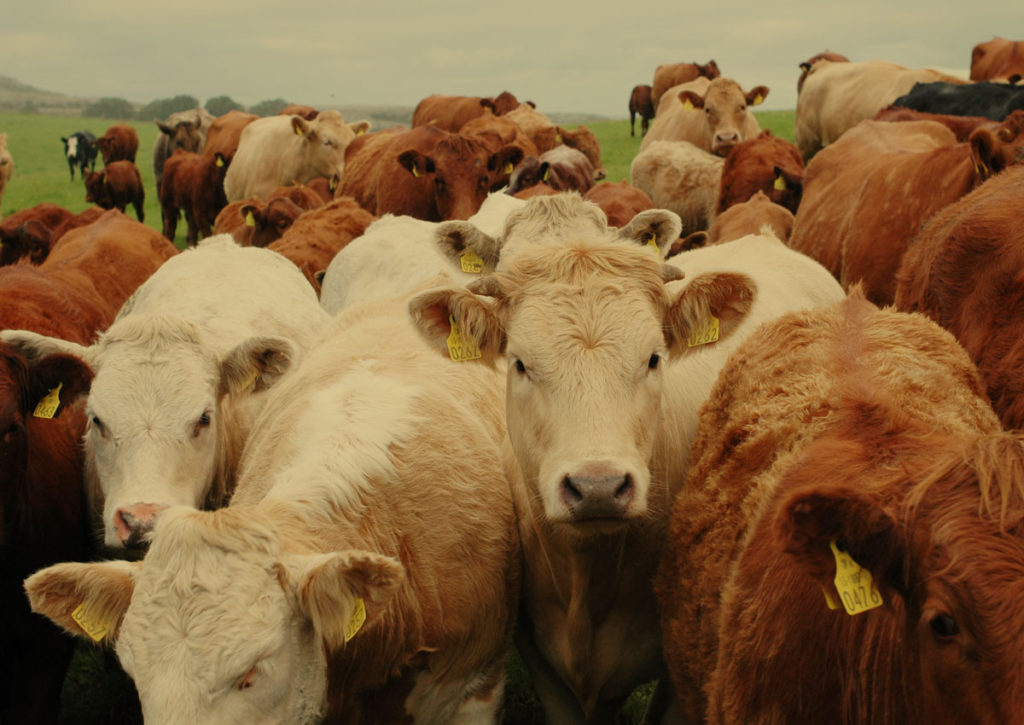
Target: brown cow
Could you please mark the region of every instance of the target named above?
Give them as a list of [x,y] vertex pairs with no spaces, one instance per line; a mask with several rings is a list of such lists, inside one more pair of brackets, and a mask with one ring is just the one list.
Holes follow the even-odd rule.
[[758,191],[762,191],[774,202],[783,206],[793,214],[797,212],[802,192],[804,169],[803,161],[795,145],[772,135],[771,131],[765,130],[756,136],[736,144],[726,158],[721,171],[721,183],[716,211],[720,214],[734,204],[746,201]]
[[[479,140],[487,145],[495,153],[507,146],[512,146],[522,149],[523,158],[541,155],[537,146],[519,125],[504,116],[484,115],[467,122],[460,131],[461,135]],[[496,192],[508,184],[511,176],[510,164],[506,164],[494,177],[491,190]]]
[[[790,238],[795,220],[794,214],[785,206],[777,203],[766,195],[764,191],[759,190],[746,201],[734,204],[720,214],[716,215],[707,232],[706,243],[717,244],[739,238],[751,234],[768,234],[764,227],[770,228],[770,233],[782,241],[787,242]],[[689,244],[694,245],[696,240],[691,240]]]
[[201,153],[208,158],[214,158],[218,152],[225,158],[232,158],[238,147],[240,137],[243,130],[248,124],[259,119],[258,115],[235,110],[231,110],[213,120],[207,132],[205,143]]
[[515,195],[519,191],[543,182],[556,191],[577,191],[582,194],[592,188],[594,181],[593,167],[588,158],[582,152],[564,145],[561,145],[536,157],[527,157],[516,167],[511,176],[507,193]]
[[647,134],[649,124],[649,120],[655,116],[655,110],[652,101],[652,88],[648,85],[635,85],[631,92],[628,107],[630,122],[630,133],[631,137],[635,137],[635,130],[634,125],[635,117],[639,115],[641,122],[641,126],[642,136]]
[[105,209],[117,208],[122,213],[130,203],[134,207],[138,221],[144,221],[144,206],[145,192],[140,173],[133,163],[126,161],[115,161],[106,166],[102,172],[86,171],[84,180],[86,191],[85,201],[93,203]]
[[992,40],[975,45],[972,51],[970,74],[970,81],[1005,80],[1014,84],[1019,83],[1024,76],[1024,41],[1012,41],[996,36]]
[[308,105],[291,103],[277,113],[280,115],[298,115],[308,121],[312,121],[319,115],[320,111],[313,107]]
[[1024,439],[1001,430],[972,362],[947,332],[921,316],[880,309],[854,296],[837,304],[787,316],[761,327],[725,365],[702,412],[686,485],[674,501],[666,548],[655,584],[661,606],[666,661],[682,705],[681,721],[712,723],[1007,723],[1024,721],[1024,695],[1016,685],[1024,676],[1024,612],[1018,604],[1024,591]]
[[[280,217],[272,223],[267,220],[265,210],[275,199],[286,199],[299,210],[299,213],[322,206],[329,201],[303,183],[287,186],[279,187],[269,194],[267,200],[254,197],[241,201],[230,203],[219,212],[214,222],[213,230],[215,234],[228,233],[232,235],[237,243],[244,246],[265,246],[280,237],[281,233],[293,222],[294,218],[282,226]],[[254,213],[251,220],[248,212]]]
[[6,186],[12,176],[14,164],[12,155],[7,147],[7,133],[0,133],[0,209],[2,209],[2,200]]
[[971,133],[980,126],[987,126],[994,129],[998,127],[999,123],[982,116],[965,116],[931,113],[893,105],[889,105],[877,113],[872,119],[878,121],[897,122],[927,120],[933,121],[943,124],[953,132],[957,140],[961,142],[967,141]]
[[187,244],[194,247],[199,238],[211,236],[213,223],[217,215],[227,204],[223,183],[230,161],[217,152],[213,157],[179,150],[170,156],[164,164],[163,181],[159,194],[163,223],[163,233],[169,240],[174,241],[179,214],[184,213],[188,228],[187,235]]
[[1019,281],[1024,273],[1024,228],[1020,223],[1020,211],[1024,206],[1024,167],[1014,166],[998,174],[956,202],[935,214],[921,229],[903,257],[896,280],[895,306],[904,311],[923,312],[953,334],[978,366],[993,404],[1006,428],[1024,429],[1024,375],[1020,363],[1024,350],[1024,302],[1019,293]]
[[711,80],[718,78],[721,74],[716,62],[712,59],[703,65],[696,63],[678,63],[662,64],[657,67],[654,73],[651,95],[652,109],[657,113],[661,98],[672,87],[701,78]]
[[609,226],[620,228],[626,226],[636,214],[656,207],[647,193],[623,180],[616,183],[605,181],[596,184],[583,195],[583,199],[597,204],[606,214]]
[[[45,244],[40,246],[35,234],[30,233],[38,226],[29,224],[36,221],[47,229],[51,230],[72,216],[71,212],[55,204],[43,203],[10,214],[0,222],[0,265],[10,265],[25,256],[31,256],[33,263],[38,264],[48,253],[50,248],[49,239],[45,240]],[[27,236],[25,225],[30,225]]]
[[339,197],[329,203],[306,212],[297,218],[278,239],[266,247],[280,253],[298,266],[319,295],[320,287],[317,274],[324,272],[336,253],[351,241],[363,234],[366,229],[376,218],[364,209],[352,197]]
[[585,126],[580,125],[574,131],[555,124],[544,114],[537,111],[530,103],[524,103],[506,114],[507,118],[515,122],[531,139],[541,154],[561,144],[574,148],[584,153],[594,166],[594,181],[603,180],[607,174],[601,159],[600,145],[592,131]]
[[824,51],[813,56],[806,61],[800,63],[799,67],[801,71],[797,84],[798,94],[802,91],[803,86],[807,76],[813,66],[819,61],[824,60],[835,62],[850,62],[846,56],[836,53],[828,51]]
[[818,260],[835,275],[845,288],[862,280],[866,297],[878,304],[891,304],[895,291],[895,277],[903,253],[923,222],[935,212],[964,195],[993,174],[1024,159],[1024,111],[1017,111],[994,132],[984,126],[973,133],[967,143],[958,143],[948,128],[932,121],[896,123],[864,121],[821,152],[808,165],[804,180],[804,192],[790,241],[792,247]]
[[5,254],[9,249],[16,250],[34,264],[40,264],[48,255],[54,244],[68,231],[92,223],[107,211],[95,205],[76,215],[69,215],[61,221],[48,223],[45,219],[30,218],[19,224],[12,234],[5,236],[2,230],[5,225],[0,225],[0,236]]
[[500,116],[518,107],[519,103],[515,96],[507,91],[496,97],[451,96],[435,94],[422,99],[415,108],[412,117],[412,127],[430,125],[453,133],[459,132],[466,123],[476,118],[489,115]]
[[408,130],[399,130],[367,135],[347,157],[336,195],[352,196],[367,210],[378,216],[387,213],[406,215],[427,221],[466,219],[477,211],[491,189],[495,177],[510,164],[514,166],[521,160],[522,150],[514,146],[507,146],[496,152],[477,138],[447,132],[431,126],[421,126]]
[[173,113],[164,121],[154,120],[161,133],[157,136],[154,147],[153,169],[158,195],[161,183],[163,166],[167,158],[178,149],[199,153],[203,151],[207,133],[214,119],[212,115],[202,107],[191,110]]
[[125,123],[110,126],[103,136],[94,141],[102,156],[105,166],[115,161],[127,161],[134,164],[139,144],[138,134],[134,127]]

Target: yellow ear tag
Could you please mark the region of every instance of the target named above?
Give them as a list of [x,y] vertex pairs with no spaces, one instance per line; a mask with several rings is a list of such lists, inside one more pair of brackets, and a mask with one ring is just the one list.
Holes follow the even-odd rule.
[[509,161],[510,162],[506,162],[503,172],[504,173],[509,174],[513,173],[514,169],[514,165]]
[[33,413],[34,417],[48,419],[52,419],[60,406],[59,393],[62,387],[62,383],[58,383],[56,387],[50,390],[46,396],[38,403]]
[[471,251],[465,251],[460,258],[461,268],[464,273],[475,274],[480,274],[483,272],[484,260]]
[[215,162],[217,167],[222,167],[224,166],[224,162],[222,157],[218,156],[217,158],[216,156],[216,162]]
[[301,126],[294,126],[294,128],[296,135],[302,136],[303,132]]
[[345,643],[350,641],[361,628],[365,622],[366,618],[366,612],[365,603],[362,598],[356,598],[354,611],[345,629],[344,636]]
[[461,331],[453,316],[449,315],[449,319],[451,330],[450,334],[447,340],[447,345],[450,357],[453,361],[460,362],[473,360],[481,358],[482,354],[476,341],[471,338],[463,338]]
[[245,225],[251,227],[256,227],[254,216],[251,210],[245,215]]
[[245,383],[240,390],[243,391],[247,390],[255,385],[255,384],[259,378],[259,370],[253,370],[249,376]]
[[699,328],[692,330],[688,338],[688,347],[693,347],[708,344],[715,342],[719,339],[720,329],[720,322],[718,318],[713,315],[709,315],[710,319],[707,324],[703,329]]
[[694,106],[692,102],[687,98],[683,103],[683,108],[688,111],[694,109]]
[[331,192],[333,192],[337,189],[339,185],[339,181],[333,176],[328,183],[328,187]]
[[414,164],[411,170],[412,175],[416,178],[420,178],[422,175],[417,166]]
[[773,186],[774,189],[780,191],[785,191],[787,188],[786,179],[780,175],[776,177]]
[[545,171],[545,172],[542,178],[542,181],[547,182],[550,178],[550,167],[548,167]]
[[753,100],[752,105],[759,105],[763,102],[764,98],[761,94],[757,94]]
[[563,138],[561,134],[560,133],[556,133],[555,138],[556,144],[562,144],[563,142]]
[[830,546],[835,558],[836,568],[835,585],[847,614],[854,615],[882,606],[883,602],[881,596],[874,583],[871,574],[854,561],[848,553],[839,550],[835,541],[831,541]]
[[105,637],[109,630],[108,624],[93,617],[85,608],[85,604],[83,601],[71,614],[72,619],[82,628],[85,633],[95,641],[99,642]]
[[645,245],[653,248],[656,253],[660,256],[660,249],[656,241],[656,234],[651,233]]

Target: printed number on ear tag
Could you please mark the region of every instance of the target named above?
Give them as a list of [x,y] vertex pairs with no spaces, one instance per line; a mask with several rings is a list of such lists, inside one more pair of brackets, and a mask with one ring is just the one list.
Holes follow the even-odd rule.
[[33,413],[34,417],[47,419],[51,419],[55,416],[60,404],[59,393],[62,387],[62,383],[58,383],[56,387],[50,390],[46,396],[38,403]]
[[473,274],[482,274],[484,266],[484,260],[474,253],[470,251],[465,251],[460,258],[461,268],[464,273]]
[[87,635],[97,642],[101,641],[106,635],[109,630],[108,624],[96,618],[86,610],[84,602],[72,612],[71,617],[82,629]]
[[720,329],[720,320],[716,317],[710,314],[710,318],[705,328],[698,328],[691,331],[687,341],[688,347],[694,347],[715,342],[719,339]]
[[831,541],[830,547],[834,555],[836,563],[835,587],[839,594],[844,608],[849,615],[855,615],[882,606],[883,600],[877,588],[869,571],[861,567],[847,552],[839,550],[835,541]]
[[344,638],[345,642],[349,642],[361,628],[365,622],[366,618],[366,612],[365,603],[362,598],[357,598],[355,602],[355,607],[344,633]]
[[482,355],[476,340],[468,336],[464,337],[458,324],[450,314],[449,319],[451,330],[449,337],[447,339],[447,345],[451,359],[457,362],[468,361],[478,359],[482,357]]

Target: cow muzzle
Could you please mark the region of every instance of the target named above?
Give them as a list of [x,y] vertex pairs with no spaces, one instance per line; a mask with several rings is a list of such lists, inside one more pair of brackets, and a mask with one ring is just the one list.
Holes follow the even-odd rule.
[[628,472],[617,471],[605,466],[592,466],[564,476],[561,482],[560,498],[574,522],[601,520],[615,520],[627,518],[630,514],[635,495],[636,487],[633,475]]
[[143,549],[149,546],[148,536],[152,531],[156,516],[167,507],[163,505],[147,503],[137,503],[116,510],[114,516],[114,524],[120,544],[129,549]]

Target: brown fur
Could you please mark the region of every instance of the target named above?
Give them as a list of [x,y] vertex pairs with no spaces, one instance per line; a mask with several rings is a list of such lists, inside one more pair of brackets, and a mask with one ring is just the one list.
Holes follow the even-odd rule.
[[649,120],[655,116],[655,108],[652,101],[652,87],[648,85],[637,85],[632,89],[628,105],[628,109],[630,120],[630,135],[635,137],[635,131],[634,124],[636,115],[639,115],[641,122],[641,129],[642,135],[646,135],[649,125]]
[[944,114],[938,114],[914,110],[900,106],[890,105],[878,112],[872,119],[879,121],[898,122],[922,120],[929,120],[943,124],[953,132],[957,140],[961,142],[967,141],[971,133],[979,127],[986,126],[993,129],[998,127],[998,123],[981,116],[959,116]]
[[154,147],[153,166],[158,195],[161,183],[163,166],[167,158],[178,149],[198,153],[202,152],[208,130],[215,118],[200,106],[193,110],[173,113],[164,121],[155,121],[161,133],[157,137]]
[[561,145],[536,157],[526,157],[514,170],[509,180],[508,193],[515,195],[520,191],[542,182],[555,191],[577,191],[582,194],[591,189],[594,183],[593,166],[583,153],[567,146]]
[[84,179],[86,192],[85,202],[94,203],[104,209],[117,208],[122,213],[130,203],[134,208],[139,222],[144,221],[144,207],[145,191],[139,171],[133,163],[128,161],[113,161],[100,172],[86,172]]
[[805,80],[812,67],[819,61],[824,60],[835,62],[849,62],[848,58],[840,54],[828,51],[826,51],[815,55],[800,64],[801,74],[798,79],[797,85],[798,95],[802,89]]
[[105,166],[115,161],[126,161],[134,163],[138,149],[139,141],[138,133],[132,126],[122,123],[109,127],[103,136],[96,139],[95,144],[102,156]]
[[584,200],[596,203],[606,214],[609,226],[622,228],[627,225],[638,212],[656,208],[649,195],[625,180],[615,183],[606,181],[596,184],[583,195]]
[[[461,128],[460,133],[466,137],[478,139],[487,145],[493,153],[508,145],[522,149],[523,158],[541,155],[536,145],[517,123],[504,117],[489,115],[482,115],[468,122]],[[499,190],[508,184],[512,173],[506,166],[496,172],[492,186],[492,191]]]
[[995,36],[992,40],[975,45],[972,51],[970,73],[970,81],[1006,80],[1012,83],[1018,83],[1024,76],[1024,41],[1012,41]]
[[[72,216],[71,212],[57,205],[49,203],[42,203],[14,213],[4,218],[0,225],[0,265],[12,264],[26,255],[31,255],[33,262],[38,264],[49,253],[50,239],[36,239],[30,232],[27,236],[25,226],[38,221],[48,232]],[[40,246],[42,242],[46,247]]]
[[720,214],[734,204],[747,201],[758,191],[763,192],[770,200],[796,214],[802,193],[804,164],[794,144],[772,135],[771,131],[765,130],[755,137],[742,141],[734,146],[727,156],[722,169],[722,177],[716,212]]
[[513,94],[506,91],[495,98],[464,96],[450,96],[435,94],[422,99],[413,110],[412,127],[430,125],[454,133],[460,131],[466,123],[478,118],[490,116],[500,116],[517,107],[519,103]]
[[651,101],[653,112],[657,112],[661,98],[670,88],[702,77],[711,80],[721,75],[716,62],[712,58],[707,64],[689,63],[679,63],[661,64],[655,69],[651,93]]
[[796,218],[786,207],[775,203],[762,192],[758,191],[745,202],[735,204],[716,216],[708,231],[707,244],[718,244],[752,234],[763,233],[764,227],[768,226],[776,237],[784,242],[789,241]]
[[321,112],[317,109],[308,105],[291,103],[277,113],[280,115],[297,115],[302,117],[308,121],[313,121]]
[[592,131],[584,126],[579,126],[574,131],[555,124],[544,114],[538,111],[530,104],[526,102],[507,114],[508,119],[514,121],[534,143],[541,154],[561,144],[567,145],[584,153],[594,167],[594,180],[601,180],[607,175],[601,159],[601,154],[599,144]]
[[232,110],[213,120],[210,125],[202,151],[203,155],[212,159],[219,153],[226,158],[231,158],[237,150],[242,130],[250,123],[261,117],[257,115],[236,110]]
[[217,215],[227,204],[223,183],[230,159],[219,155],[209,156],[179,150],[174,152],[164,165],[163,180],[159,193],[163,222],[163,233],[170,241],[174,239],[179,215],[183,212],[188,226],[187,243],[193,247],[201,237],[211,236],[213,223]]
[[[295,184],[276,188],[265,200],[255,197],[228,204],[218,213],[214,222],[213,234],[230,233],[238,243],[244,246],[265,246],[280,237],[284,230],[291,222],[282,226],[283,218],[275,217],[273,222],[268,221],[265,213],[268,206],[276,199],[286,199],[299,210],[299,213],[323,206],[327,200],[304,184]],[[253,225],[249,226],[246,220],[248,211],[253,211]],[[284,205],[276,208],[281,211],[292,208]]]

